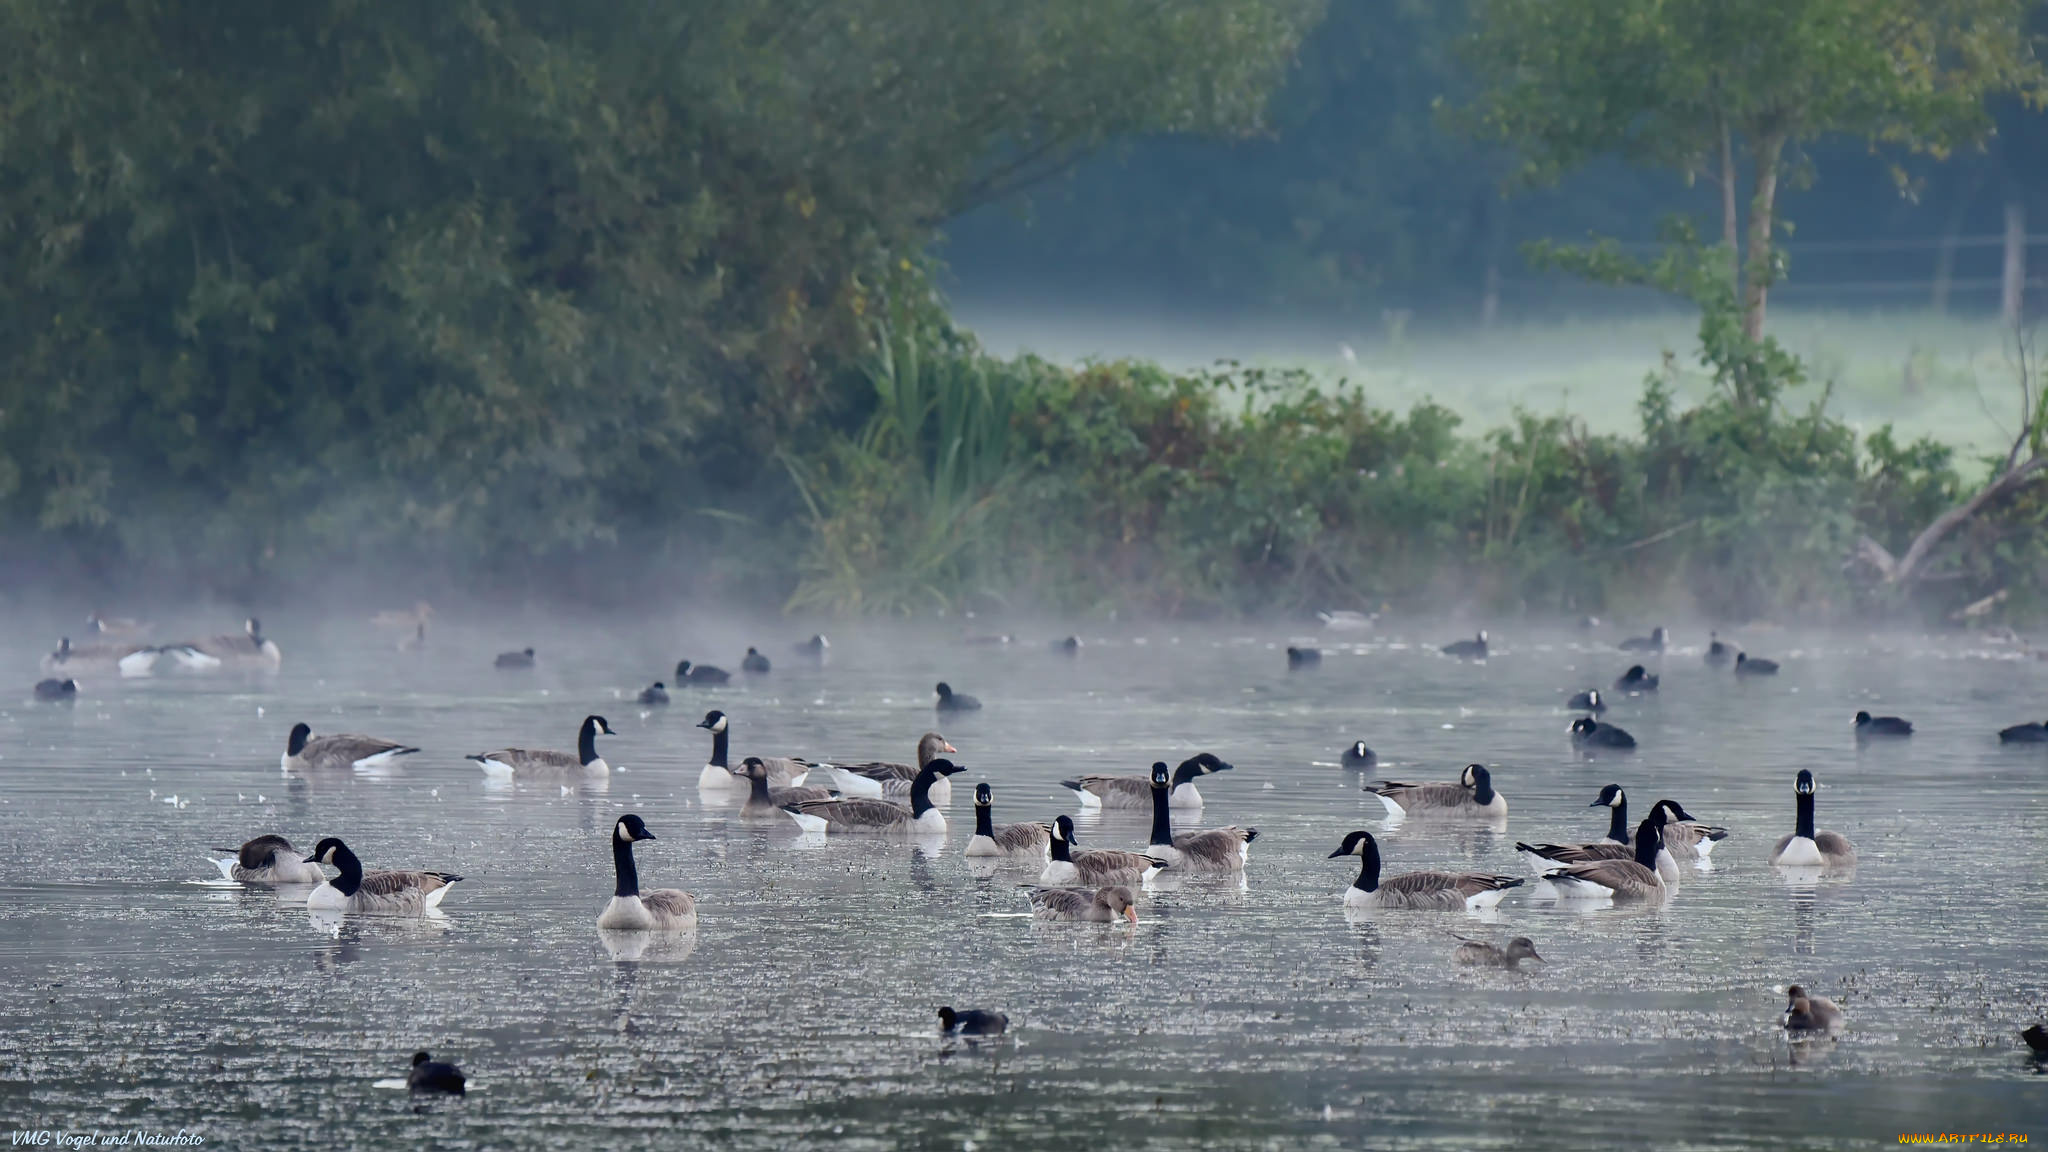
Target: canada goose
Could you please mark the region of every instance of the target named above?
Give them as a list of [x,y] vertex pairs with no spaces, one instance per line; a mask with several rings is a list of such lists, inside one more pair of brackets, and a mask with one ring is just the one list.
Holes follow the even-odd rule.
[[1004,1013],[979,1009],[957,1010],[949,1006],[943,1006],[937,1009],[941,1032],[946,1034],[975,1035],[1000,1035],[1007,1029],[1008,1019]]
[[1343,895],[1345,907],[1444,911],[1489,909],[1498,904],[1508,889],[1525,884],[1524,878],[1482,873],[1457,873],[1438,871],[1415,872],[1381,879],[1381,855],[1376,841],[1367,830],[1350,832],[1329,859],[1351,856],[1361,857],[1360,873]]
[[1732,650],[1730,646],[1718,639],[1718,634],[1710,631],[1710,643],[1705,652],[1703,658],[1706,663],[1711,666],[1724,666],[1732,659]]
[[596,753],[595,738],[599,735],[616,735],[602,716],[588,715],[579,728],[577,755],[557,751],[507,748],[465,757],[479,763],[485,774],[500,777],[529,777],[574,773],[609,774],[609,765]]
[[1614,689],[1625,694],[1658,691],[1660,676],[1647,673],[1643,665],[1637,664],[1630,667],[1614,682]]
[[947,826],[943,813],[932,805],[929,795],[932,782],[964,769],[940,757],[928,763],[913,783],[909,808],[884,800],[852,798],[808,801],[784,806],[785,810],[805,832],[863,833],[896,836],[944,835]]
[[220,869],[223,879],[249,884],[318,885],[325,882],[326,876],[318,864],[305,861],[287,839],[280,835],[266,834],[247,841],[238,849],[217,848],[213,851],[231,853],[227,858],[207,858]]
[[785,806],[813,800],[827,800],[839,798],[840,793],[823,787],[794,787],[772,788],[769,782],[770,768],[762,757],[747,757],[734,775],[749,781],[749,794],[741,810],[742,817],[759,817],[780,815]]
[[615,894],[597,920],[597,927],[604,930],[637,931],[681,931],[696,927],[697,916],[692,895],[677,889],[640,890],[633,850],[634,842],[656,839],[637,814],[624,814],[616,821],[611,839],[616,879]]
[[144,640],[153,631],[154,625],[131,618],[106,618],[96,613],[90,613],[87,618],[87,629],[91,634],[110,640]]
[[1362,740],[1355,742],[1343,751],[1340,758],[1343,767],[1352,769],[1369,770],[1377,765],[1377,755]]
[[1738,652],[1735,663],[1735,673],[1739,676],[1765,676],[1778,674],[1779,663],[1766,659],[1748,657],[1746,653]]
[[1093,889],[1078,887],[1035,887],[1028,890],[1028,899],[1037,917],[1050,920],[1110,922],[1122,917],[1135,925],[1139,920],[1132,891],[1126,886],[1114,885]]
[[1440,651],[1445,655],[1463,659],[1485,659],[1488,655],[1488,638],[1486,630],[1480,630],[1474,639],[1457,641],[1442,647]]
[[[1638,848],[1627,843],[1604,840],[1577,844],[1551,844],[1533,845],[1517,842],[1516,849],[1532,867],[1539,878],[1546,879],[1558,867],[1609,861],[1632,861],[1638,858]],[[1681,879],[1675,855],[1662,842],[1654,852],[1653,870],[1668,890],[1675,890]],[[1661,831],[1669,817],[1664,808],[1653,806],[1651,815]],[[1545,891],[1539,887],[1539,895]]]
[[[858,798],[878,798],[907,803],[912,784],[926,764],[942,755],[956,754],[958,750],[939,733],[927,732],[920,737],[916,750],[914,764],[872,761],[857,763],[823,763],[819,765],[846,796]],[[951,799],[950,781],[942,777],[931,785],[930,800],[936,806],[949,807]]]
[[41,658],[41,671],[55,673],[89,673],[97,671],[113,672],[125,678],[145,677],[152,674],[160,653],[159,649],[131,643],[115,643],[74,646],[68,637],[61,637],[59,648]]
[[1664,819],[1660,825],[1660,832],[1666,850],[1677,860],[1706,861],[1718,843],[1728,837],[1729,829],[1700,822],[1675,801],[1661,798],[1652,809],[1663,809]]
[[1561,863],[1576,863],[1593,857],[1585,855],[1582,850],[1601,848],[1621,848],[1625,858],[1631,858],[1626,794],[1618,784],[1607,784],[1589,807],[1606,807],[1610,809],[1610,821],[1606,836],[1600,841],[1559,844],[1530,844],[1518,842],[1515,847],[1538,877]]
[[432,608],[425,600],[417,601],[410,610],[380,610],[371,617],[372,626],[384,629],[409,631],[426,623],[432,615]]
[[1831,1032],[1838,1030],[1846,1023],[1845,1015],[1838,1005],[1829,998],[1811,995],[1801,985],[1792,985],[1787,989],[1788,1002],[1781,1024],[1787,1031],[1796,1033]]
[[225,667],[275,670],[281,665],[281,653],[276,643],[263,636],[259,619],[252,616],[245,620],[244,631],[241,635],[223,634],[199,641],[164,646],[163,650],[172,656],[180,668],[195,671],[211,671]]
[[1570,727],[1570,735],[1574,747],[1583,750],[1602,749],[1616,751],[1634,750],[1637,745],[1632,735],[1617,726],[1599,721],[1589,715],[1575,720]]
[[1289,669],[1299,669],[1319,665],[1322,657],[1320,650],[1313,648],[1293,647],[1286,648],[1287,665]]
[[741,668],[743,672],[751,674],[765,674],[771,672],[771,661],[754,647],[749,647],[741,663]]
[[1376,621],[1377,615],[1356,610],[1337,609],[1328,611],[1320,611],[1316,614],[1326,629],[1337,631],[1360,631],[1370,629]]
[[529,647],[519,651],[500,652],[495,658],[493,666],[499,669],[516,670],[535,668],[536,660],[535,649]]
[[1999,734],[2001,743],[2048,743],[2048,722],[2028,723],[2011,726],[2001,730]]
[[2048,1057],[2048,1028],[2037,1022],[2021,1032],[2022,1039],[2037,1058]]
[[[1149,810],[1153,803],[1151,779],[1149,775],[1090,775],[1059,781],[1061,786],[1074,792],[1082,810],[1109,809]],[[1233,765],[1206,751],[1182,762],[1173,772],[1170,801],[1173,808],[1200,809],[1204,803],[1193,782],[1201,776],[1234,769]]]
[[1226,874],[1242,872],[1248,860],[1249,846],[1259,835],[1258,829],[1230,826],[1175,835],[1171,827],[1168,768],[1164,762],[1156,762],[1152,767],[1151,786],[1153,801],[1152,833],[1146,853],[1179,872],[1198,874]]
[[1091,886],[1136,884],[1164,865],[1163,861],[1144,854],[1111,849],[1077,850],[1072,818],[1063,814],[1055,818],[1049,841],[1050,859],[1039,878],[1040,885],[1063,886],[1083,885]]
[[364,913],[418,915],[441,904],[451,885],[463,877],[439,871],[387,871],[365,872],[357,856],[338,838],[326,837],[303,862],[331,865],[338,869],[338,875],[319,884],[307,897],[308,909]]
[[676,666],[674,678],[678,685],[689,685],[710,686],[727,684],[730,679],[730,673],[714,666],[702,665],[694,665],[690,660],[682,660]]
[[1816,831],[1814,821],[1815,778],[1809,769],[1801,769],[1796,777],[1795,788],[1797,823],[1795,832],[1780,839],[1770,855],[1772,864],[1795,867],[1848,867],[1856,864],[1856,856],[1850,841],[1836,832]]
[[981,710],[982,704],[977,698],[963,693],[957,693],[945,682],[939,682],[935,689],[937,696],[935,707],[938,711],[946,712]]
[[1051,647],[1054,652],[1070,656],[1077,655],[1083,646],[1082,641],[1075,635],[1070,635],[1062,639],[1054,641]]
[[1514,937],[1505,948],[1490,943],[1452,935],[1461,942],[1453,951],[1453,961],[1461,966],[1501,968],[1510,971],[1518,970],[1520,961],[1527,959],[1540,963],[1548,963],[1537,952],[1531,939],[1524,936]]
[[638,695],[637,702],[645,706],[667,706],[671,701],[664,682],[656,681]]
[[[710,710],[696,726],[712,733],[713,747],[710,758],[700,773],[698,784],[699,790],[718,791],[739,788],[744,778],[736,774],[729,765],[730,718],[720,710]],[[761,757],[769,771],[768,782],[771,788],[795,787],[804,784],[812,768],[810,763],[801,759],[786,757]]]
[[397,757],[420,752],[419,748],[365,735],[341,734],[312,738],[310,726],[300,721],[290,730],[286,752],[281,758],[281,769],[285,771],[314,771],[350,768],[367,770],[383,767]]
[[77,689],[76,680],[67,678],[62,680],[52,679],[41,679],[34,687],[34,698],[39,701],[48,702],[62,702],[75,700]]
[[1027,857],[1038,859],[1046,856],[1050,839],[1050,828],[1044,823],[1018,823],[995,826],[992,819],[992,789],[984,782],[976,785],[975,804],[976,829],[963,854],[970,857]]
[[1659,873],[1659,856],[1663,849],[1660,827],[1664,813],[1655,811],[1636,828],[1633,858],[1593,860],[1548,870],[1542,878],[1558,898],[1564,900],[1661,901],[1672,891]]
[[1598,689],[1587,689],[1574,694],[1567,702],[1567,708],[1597,714],[1605,711],[1607,707]]
[[1896,716],[1873,716],[1867,711],[1858,711],[1854,719],[1855,734],[1860,741],[1874,738],[1905,737],[1912,735],[1914,729],[1911,722]]
[[434,1093],[466,1095],[466,1077],[453,1063],[432,1061],[427,1051],[414,1052],[407,1082],[408,1091],[414,1093]]
[[1405,816],[1477,816],[1491,819],[1504,818],[1507,813],[1507,801],[1491,786],[1490,773],[1483,765],[1470,764],[1462,771],[1459,781],[1454,783],[1437,782],[1418,784],[1384,781],[1370,782],[1363,787],[1380,798],[1390,818],[1399,819]]
[[830,647],[829,640],[821,634],[815,634],[807,640],[794,645],[794,650],[802,654],[810,655],[815,658],[822,658],[828,651]]
[[1665,627],[1660,626],[1653,629],[1649,637],[1633,637],[1624,640],[1619,646],[1622,651],[1642,651],[1662,653],[1666,650],[1667,634]]

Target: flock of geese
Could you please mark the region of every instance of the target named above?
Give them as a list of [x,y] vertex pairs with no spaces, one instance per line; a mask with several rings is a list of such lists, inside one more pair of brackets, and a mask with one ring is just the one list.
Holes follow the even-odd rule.
[[[989,783],[974,786],[974,831],[964,847],[969,858],[1026,863],[1038,870],[1024,894],[1033,915],[1044,920],[1137,923],[1141,893],[1183,876],[1242,876],[1260,831],[1237,825],[1177,832],[1174,824],[1205,807],[1197,782],[1235,767],[1206,750],[1173,766],[1157,761],[1146,774],[1088,774],[1061,781],[1080,810],[1150,812],[1148,842],[1130,849],[1081,847],[1072,817],[998,825]],[[1684,863],[1704,867],[1729,831],[1698,820],[1676,800],[1660,799],[1633,825],[1624,789],[1609,783],[1589,805],[1609,810],[1605,836],[1581,842],[1514,844],[1529,874],[1428,870],[1387,874],[1378,841],[1365,829],[1346,833],[1329,858],[1358,858],[1358,873],[1341,898],[1353,910],[1483,911],[1527,884],[1532,898],[1563,903],[1655,904],[1674,898]],[[708,732],[712,747],[696,783],[706,802],[736,803],[741,819],[790,820],[806,835],[917,838],[945,835],[957,749],[938,731],[923,733],[910,763],[733,754],[734,718],[714,708],[696,726]],[[265,832],[213,859],[223,879],[244,884],[307,887],[306,907],[336,913],[419,916],[439,906],[462,876],[440,870],[369,870],[340,837],[323,837],[305,856],[282,835]],[[252,617],[241,635],[149,647],[136,636],[73,647],[68,638],[43,663],[60,670],[90,666],[121,673],[168,655],[186,669],[277,668],[279,652]],[[615,891],[595,917],[606,933],[680,933],[697,926],[696,900],[680,888],[642,888],[633,847],[657,838],[638,814],[626,813],[610,824]],[[1449,782],[1366,782],[1392,823],[1411,819],[1505,825],[1508,805],[1486,766],[1474,763]],[[596,741],[615,734],[604,716],[591,713],[579,725],[575,751],[510,747],[468,755],[488,777],[566,782],[610,773]],[[1769,852],[1773,867],[1817,875],[1853,870],[1856,851],[1845,835],[1816,826],[1816,776],[1804,768],[1794,778],[1790,826]],[[317,734],[299,722],[289,732],[280,766],[287,772],[314,774],[377,768],[420,748],[361,734]],[[1635,749],[1633,736],[1597,718],[1607,707],[1600,688],[1573,694],[1572,743],[1590,755]],[[1830,1035],[1846,1024],[1841,1006],[1793,984],[1780,1023],[1793,1036]],[[1456,935],[1455,964],[1512,970],[1543,958],[1527,936],[1499,945]],[[1000,1035],[1009,1021],[999,1011],[939,1008],[942,1031],[972,1036]],[[420,1091],[463,1091],[462,1073],[417,1053],[410,1085]],[[1746,676],[1774,674],[1778,665],[1733,651],[1714,635],[1704,659]],[[1910,721],[1858,712],[1853,725],[1858,740],[1911,737]],[[674,669],[675,686],[728,683],[729,672],[684,660]],[[1659,678],[1636,663],[1616,680],[1611,691],[1632,695],[1658,691]],[[940,714],[977,710],[982,704],[940,682],[933,709]],[[1489,641],[1484,631],[1440,650],[1457,659],[1486,659]],[[1362,740],[1341,751],[1344,767],[1371,770],[1379,758]],[[2048,742],[2048,724],[2025,724],[2000,732],[2006,742]],[[1664,653],[1668,634],[1661,628],[1620,645],[1625,651]],[[532,668],[537,657],[531,648],[497,656],[500,669]],[[1290,669],[1314,667],[1322,653],[1298,646],[1286,652]],[[740,669],[751,676],[769,672],[768,657],[749,647]],[[669,684],[658,681],[637,697],[641,705],[667,705]],[[822,656],[830,643],[821,634],[795,646],[800,655]],[[2048,1053],[2048,1034],[2038,1025],[2022,1034],[2037,1052]],[[92,617],[96,634],[119,635],[120,625]]]

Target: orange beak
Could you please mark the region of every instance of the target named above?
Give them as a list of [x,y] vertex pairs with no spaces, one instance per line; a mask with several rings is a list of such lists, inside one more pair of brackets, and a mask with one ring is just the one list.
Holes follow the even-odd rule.
[[957,748],[956,748],[948,742],[944,746],[944,751],[948,753],[957,753]]
[[1137,910],[1134,906],[1127,906],[1125,913],[1127,920],[1134,925],[1138,922],[1139,918]]

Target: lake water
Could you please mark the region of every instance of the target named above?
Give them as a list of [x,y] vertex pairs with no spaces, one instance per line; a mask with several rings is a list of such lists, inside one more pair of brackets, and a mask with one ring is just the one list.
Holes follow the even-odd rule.
[[[797,623],[473,621],[435,629],[425,652],[404,654],[358,619],[300,623],[279,612],[265,622],[285,653],[278,675],[89,682],[71,707],[28,701],[46,621],[11,620],[3,658],[15,672],[0,718],[0,1119],[9,1129],[195,1131],[212,1147],[627,1147],[715,1141],[733,1147],[1257,1146],[1579,1148],[1617,1142],[1675,1147],[1866,1147],[1906,1132],[2021,1132],[2048,1139],[2048,1081],[2014,1034],[2048,1012],[2040,933],[2048,915],[2048,748],[1999,746],[1998,727],[2048,715],[2048,664],[1959,639],[1759,632],[1736,639],[1786,665],[1777,679],[1740,682],[1681,647],[1662,658],[1663,690],[1607,713],[1642,743],[1635,757],[1579,761],[1565,738],[1569,691],[1608,683],[1630,662],[1605,635],[1498,627],[1491,661],[1459,664],[1434,651],[1465,628],[1408,626],[1333,639],[1320,668],[1288,673],[1286,626],[1087,628],[1078,659],[1052,653],[1049,630],[1004,648],[965,646],[948,630],[870,627],[840,632],[822,668],[796,657]],[[1040,924],[1018,916],[1035,867],[968,868],[972,783],[991,781],[999,822],[1077,811],[1057,779],[1084,771],[1131,772],[1205,748],[1237,766],[1203,782],[1202,823],[1258,826],[1245,885],[1194,883],[1144,897],[1138,926]],[[1634,820],[1665,795],[1734,833],[1663,909],[1578,912],[1511,893],[1496,915],[1343,912],[1356,859],[1326,859],[1352,828],[1376,833],[1391,873],[1444,866],[1526,874],[1513,841],[1597,838],[1606,814],[1586,806],[1608,781],[1627,788]],[[950,838],[940,847],[839,837],[807,844],[788,822],[748,823],[695,789],[711,741],[693,725],[710,706],[733,716],[735,752],[910,760],[918,734],[936,725],[959,749]],[[437,918],[315,924],[297,898],[217,884],[209,849],[266,832],[346,839],[370,867],[434,867],[464,874]],[[614,960],[593,925],[611,890],[610,826],[637,811],[660,839],[638,846],[643,885],[686,887],[699,901],[699,932],[636,960]],[[1368,740],[1393,779],[1452,779],[1467,761],[1486,762],[1511,809],[1506,833],[1409,822],[1393,828],[1336,754],[1352,738]],[[604,789],[490,785],[464,754],[512,744],[570,749],[585,713],[603,713],[619,733],[599,746],[617,771]],[[1803,766],[1820,777],[1819,823],[1851,837],[1862,859],[1853,877],[1786,879],[1765,858],[1793,821],[1792,776]],[[284,776],[285,732],[301,718],[322,732],[365,731],[424,748],[384,775]],[[735,668],[747,642],[775,658],[774,673],[647,710],[631,697],[684,656]],[[464,1100],[418,1104],[384,1087],[417,1047],[462,1063],[479,1089]],[[1838,1040],[1789,1046],[1775,1021],[1795,981],[1842,1002],[1851,1026]],[[1453,932],[1495,940],[1528,934],[1550,963],[1517,975],[1452,967]],[[1011,1037],[972,1047],[936,1035],[937,1004],[1006,1010]],[[1857,751],[1849,719],[1859,707],[1916,721],[1911,741]],[[1081,817],[1083,846],[1143,846],[1144,813]],[[986,710],[934,723],[930,687],[940,678],[987,701]],[[537,646],[537,670],[495,672],[494,651]]]

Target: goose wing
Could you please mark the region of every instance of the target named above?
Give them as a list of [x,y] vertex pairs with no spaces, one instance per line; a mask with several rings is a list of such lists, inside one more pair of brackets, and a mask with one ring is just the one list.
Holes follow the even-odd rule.
[[1102,800],[1135,806],[1150,806],[1150,778],[1131,775],[1112,775],[1092,774],[1061,781],[1061,786],[1077,792],[1087,792]]
[[516,748],[506,748],[467,757],[480,763],[500,764],[517,772],[534,773],[577,771],[582,769],[580,758],[573,754],[552,750],[536,750]]
[[1070,852],[1070,858],[1082,881],[1099,886],[1136,883],[1151,869],[1158,866],[1151,858],[1139,853],[1119,850],[1103,849]]
[[1038,887],[1029,890],[1028,897],[1034,911],[1043,916],[1067,919],[1082,919],[1094,904],[1096,892],[1092,889],[1071,887],[1053,888]]
[[1604,860],[1633,859],[1634,851],[1632,847],[1607,841],[1570,844],[1545,844],[1533,845],[1517,842],[1516,850],[1564,865],[1588,863]]
[[1043,850],[1048,849],[1051,829],[1048,824],[1032,822],[1001,825],[993,828],[993,839],[1000,848],[1009,853]]
[[301,754],[307,762],[317,767],[349,767],[360,761],[379,756],[404,755],[419,752],[418,748],[379,738],[356,734],[338,734],[317,737],[307,743]]
[[1561,887],[1589,885],[1607,889],[1615,899],[1645,899],[1659,897],[1666,891],[1656,874],[1631,858],[1615,860],[1601,860],[1571,865],[1546,873],[1544,878]]
[[835,760],[828,760],[835,768],[882,783],[892,780],[912,781],[919,771],[914,765],[892,762],[873,761],[861,763],[845,763]]
[[694,900],[690,894],[677,889],[642,890],[640,897],[643,905],[653,916],[657,925],[664,927],[680,927],[686,922],[694,923],[695,917]]
[[385,870],[364,873],[358,892],[373,897],[393,897],[411,893],[426,895],[462,879],[459,875],[439,871],[421,870]]
[[806,801],[785,807],[805,815],[825,819],[831,827],[850,828],[886,828],[908,823],[912,818],[908,809],[888,801],[869,798],[844,798]]
[[777,808],[817,801],[827,801],[839,798],[840,794],[830,789],[822,787],[804,786],[805,787],[770,788],[770,803]]
[[1857,858],[1853,847],[1847,839],[1838,833],[1823,830],[1816,833],[1815,843],[1820,852],[1834,864],[1853,864]]
[[1408,812],[1457,808],[1470,803],[1471,792],[1459,783],[1439,782],[1416,784],[1388,781],[1377,781],[1367,785],[1365,789],[1392,801]]
[[1237,871],[1243,868],[1248,852],[1248,846],[1259,834],[1256,828],[1238,828],[1233,826],[1173,836],[1173,846],[1182,852],[1192,871],[1215,870]]
[[1711,844],[1727,838],[1729,832],[1725,827],[1712,826],[1696,821],[1667,822],[1662,830],[1665,847],[1672,852],[1675,858],[1688,858],[1700,855],[1699,845],[1703,842]]
[[797,786],[805,779],[813,764],[805,759],[793,757],[761,757],[768,770],[768,777],[771,788],[784,788]]

